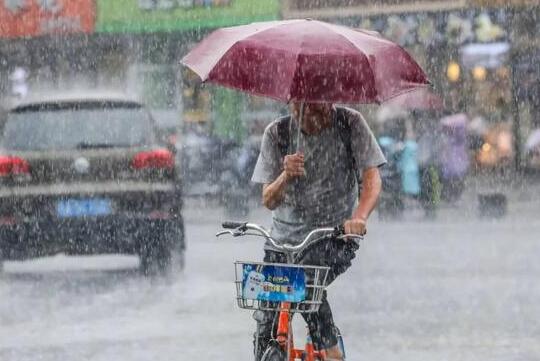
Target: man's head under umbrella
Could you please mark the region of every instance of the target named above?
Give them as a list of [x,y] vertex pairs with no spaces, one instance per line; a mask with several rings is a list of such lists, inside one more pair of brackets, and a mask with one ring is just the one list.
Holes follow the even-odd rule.
[[[334,106],[332,103],[304,103],[302,118],[302,130],[308,134],[316,134],[331,125]],[[302,102],[291,102],[288,109],[297,123],[300,117]]]

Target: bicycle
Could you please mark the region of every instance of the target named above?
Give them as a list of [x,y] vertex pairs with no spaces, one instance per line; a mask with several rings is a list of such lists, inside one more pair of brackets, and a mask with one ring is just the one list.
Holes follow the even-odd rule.
[[[296,256],[316,242],[330,236],[358,243],[364,237],[354,234],[345,234],[343,226],[331,228],[318,228],[311,231],[299,245],[283,244],[278,244],[263,227],[256,224],[244,222],[223,222],[222,227],[227,230],[217,232],[216,237],[228,234],[234,237],[250,235],[263,237],[287,257],[287,263],[246,262],[240,261],[235,261],[235,282],[237,294],[236,300],[239,307],[244,309],[279,312],[276,335],[263,354],[261,361],[324,361],[326,357],[324,350],[315,350],[308,331],[306,345],[304,349],[295,348],[292,329],[292,320],[294,313],[309,313],[318,312],[330,267],[310,265],[295,264]],[[345,361],[345,354],[342,340],[339,336],[340,346]],[[325,234],[318,238],[314,237],[321,234]]]

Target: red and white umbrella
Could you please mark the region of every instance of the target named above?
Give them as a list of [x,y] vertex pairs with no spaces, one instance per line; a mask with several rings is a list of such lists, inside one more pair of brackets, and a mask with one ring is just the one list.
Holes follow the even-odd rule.
[[283,101],[349,103],[378,103],[429,84],[427,77],[421,68],[404,49],[374,32],[346,27],[309,19],[263,22],[215,30],[183,58],[182,63],[198,74],[201,80],[244,91],[251,94],[268,97]]

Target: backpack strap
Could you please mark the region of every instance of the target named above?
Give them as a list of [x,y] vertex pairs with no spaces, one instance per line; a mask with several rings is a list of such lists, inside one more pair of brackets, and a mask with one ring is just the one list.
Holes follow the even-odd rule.
[[290,135],[290,126],[291,116],[290,115],[286,116],[283,116],[277,119],[277,142],[281,158],[285,157],[289,153]]
[[358,166],[352,148],[351,119],[348,115],[348,109],[341,107],[336,107],[336,120],[338,132],[342,142],[344,145],[348,156],[347,159],[349,163],[350,168],[353,169],[359,186],[361,185],[361,177],[358,171]]

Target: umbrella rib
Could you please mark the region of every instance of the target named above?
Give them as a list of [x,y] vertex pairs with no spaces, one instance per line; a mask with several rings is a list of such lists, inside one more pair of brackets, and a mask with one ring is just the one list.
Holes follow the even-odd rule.
[[[256,30],[248,34],[241,34],[237,39],[233,39],[230,45],[224,48],[223,54],[216,58],[216,59],[208,68],[208,70],[201,74],[195,69],[197,68],[185,61],[187,56],[182,59],[181,62],[183,64],[199,75],[202,81],[205,82],[212,71],[215,67],[220,61],[235,45],[249,37],[267,30],[273,28],[275,24],[271,24],[273,25],[260,29]],[[228,28],[224,28],[216,30],[209,36],[211,37],[224,32]],[[277,21],[273,21],[273,23],[278,23]],[[197,48],[193,49],[196,50]]]
[[349,39],[347,35],[346,35],[341,31],[340,27],[336,25],[332,26],[329,24],[322,22],[318,22],[322,25],[327,28],[336,33],[340,36],[342,37],[351,45],[356,49],[358,49],[358,47]]
[[395,94],[386,99],[384,99],[382,103],[385,103],[390,101],[395,98],[406,94],[409,93],[418,91],[423,88],[428,89],[432,88],[432,85],[430,84],[421,84],[423,85],[418,85],[414,88],[409,89],[405,89],[402,91]]
[[303,38],[300,44],[299,49],[295,57],[295,63],[294,70],[292,75],[293,76],[288,79],[290,79],[290,83],[288,87],[288,92],[287,99],[288,97],[287,104],[292,98],[292,89],[294,82],[294,80],[299,69],[298,62],[298,60],[302,51],[303,46],[305,42]]
[[377,38],[378,43],[379,42],[383,41],[389,44],[386,45],[400,45],[395,44],[380,36],[379,32],[371,31],[367,31],[363,29],[350,29],[338,25],[330,24],[323,22],[319,22],[320,24],[329,29],[341,36],[355,48],[358,49],[358,47],[353,43],[345,32],[345,30],[353,30],[356,32],[360,33],[368,38]]
[[272,28],[273,27],[270,27],[258,30],[257,30],[252,33],[245,35],[242,36],[234,41],[226,50],[221,57],[217,58],[216,62],[209,69],[211,70],[207,73],[205,78],[208,78],[209,75],[214,68],[219,62],[227,53],[231,51],[231,49],[239,43],[247,38],[265,31]]
[[[294,69],[292,75],[292,77],[289,77],[289,82],[290,82],[288,87],[287,104],[291,99],[291,89],[294,83],[294,81],[298,68],[299,70],[298,64],[298,60],[300,55],[302,51],[303,45],[305,44],[305,40],[304,42],[303,38],[300,44],[299,49],[296,54],[294,64],[295,64]],[[302,19],[294,19],[287,21],[283,21],[275,27],[287,25],[290,23],[306,21]],[[282,99],[277,98],[277,99],[282,100]]]
[[[333,31],[337,34],[343,38],[354,48],[358,50],[360,50],[348,37],[348,36],[344,34],[341,30],[341,27],[337,25],[332,26],[331,25],[324,22],[320,22],[320,24],[329,29]],[[372,64],[368,56],[362,52],[362,54],[365,58],[371,69]],[[378,103],[380,103],[380,100],[374,100]],[[379,95],[377,92],[376,97],[377,99]],[[375,35],[367,34],[366,35],[374,36]]]
[[[271,26],[256,30],[251,33],[242,35],[238,38],[234,40],[230,46],[226,48],[226,49],[220,57],[217,57],[216,61],[212,65],[207,72],[203,76],[199,75],[204,83],[208,78],[209,75],[222,58],[236,45],[247,38],[271,29],[277,26],[282,26],[278,21],[274,21],[275,24]],[[197,73],[190,65],[185,63],[183,59],[182,63]],[[224,29],[220,29],[219,31]]]
[[[358,49],[358,48],[349,38],[342,30],[347,30],[342,28],[342,27],[337,25],[331,26],[328,24],[320,21],[320,24],[332,30],[342,37],[355,48]],[[380,99],[376,101],[380,104],[398,96],[418,89],[425,85],[421,85],[416,87],[412,89],[407,89],[396,94],[389,98],[385,99]],[[363,54],[370,65],[371,63],[369,57],[365,54]],[[363,31],[360,31],[364,34],[368,36],[376,36]],[[379,38],[382,40],[387,40],[383,38]],[[425,84],[426,88],[429,84]],[[377,98],[380,96],[377,94]]]

